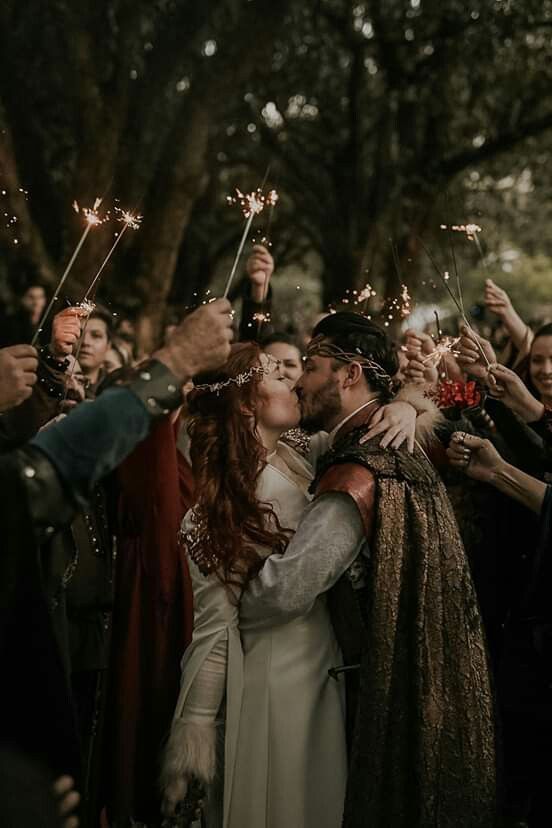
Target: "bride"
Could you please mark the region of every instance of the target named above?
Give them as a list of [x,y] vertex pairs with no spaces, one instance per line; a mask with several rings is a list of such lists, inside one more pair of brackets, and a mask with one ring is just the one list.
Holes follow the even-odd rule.
[[300,423],[298,396],[289,386],[279,364],[252,343],[234,345],[229,360],[221,371],[204,378],[189,395],[192,464],[198,497],[196,505],[183,520],[182,534],[188,557],[194,592],[194,637],[183,658],[181,688],[163,764],[164,811],[169,816],[185,797],[190,779],[195,778],[207,786],[206,820],[208,828],[337,828],[341,825],[347,772],[343,685],[328,676],[328,670],[342,662],[323,594],[305,615],[282,625],[240,628],[239,598],[269,554],[283,552],[309,501],[308,489],[317,457],[326,449],[326,434],[311,438],[305,457],[279,438]]

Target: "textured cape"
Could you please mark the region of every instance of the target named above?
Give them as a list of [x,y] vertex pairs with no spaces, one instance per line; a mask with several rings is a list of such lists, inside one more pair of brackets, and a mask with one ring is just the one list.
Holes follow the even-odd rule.
[[[359,464],[372,474],[366,476],[375,488],[373,528],[369,542],[371,550],[364,588],[354,590],[358,602],[350,599],[354,579],[349,579],[349,601],[345,590],[337,591],[343,653],[360,651],[360,682],[358,707],[353,731],[350,769],[344,819],[344,828],[491,828],[495,824],[496,792],[494,713],[483,629],[469,568],[450,503],[436,471],[422,452],[381,450],[378,438],[360,446],[358,441],[366,428],[353,430],[321,459],[315,487],[332,466],[332,478],[336,480],[336,464]],[[353,496],[359,505],[358,481]],[[342,622],[350,611],[351,625]]]

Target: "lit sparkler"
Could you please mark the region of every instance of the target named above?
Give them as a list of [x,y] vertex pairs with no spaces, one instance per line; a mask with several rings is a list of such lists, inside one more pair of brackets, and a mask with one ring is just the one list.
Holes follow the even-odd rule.
[[[59,297],[59,293],[68,276],[91,229],[103,223],[104,219],[100,218],[97,212],[102,202],[102,198],[96,198],[92,208],[83,208],[82,211],[86,221],[86,226],[58,284],[52,298],[45,311],[31,342],[34,347],[42,331],[55,303]],[[77,213],[81,211],[78,204],[74,201],[73,206]]]
[[117,235],[115,241],[94,277],[83,298],[83,302],[87,302],[102,273],[127,229],[137,230],[140,226],[143,217],[115,207],[115,211],[118,217],[123,226],[121,230]]
[[437,342],[435,346],[435,350],[431,353],[425,356],[422,360],[423,365],[429,364],[435,367],[437,367],[446,355],[458,356],[461,353],[455,348],[459,342],[461,337],[442,336]]
[[[81,332],[80,339],[75,354],[75,359],[69,375],[70,379],[74,372],[84,340],[84,337],[90,316],[97,305],[89,298],[102,273],[120,241],[127,229],[137,230],[140,226],[143,217],[123,210],[116,206],[114,210],[123,226],[111,248],[94,277],[83,298],[77,306],[85,312],[86,318]],[[67,397],[68,389],[68,384],[66,384],[66,389],[63,403]]]
[[445,230],[449,230],[453,232],[458,232],[466,234],[468,239],[474,241],[477,239],[477,234],[481,232],[482,228],[478,225],[474,223],[470,223],[466,224],[456,225],[451,225],[441,224],[439,229]]
[[[442,273],[431,252],[421,237],[417,236],[418,239],[428,258],[457,308],[464,322],[470,331],[475,333],[467,317],[463,307],[463,303],[456,297],[448,282],[447,274]],[[490,367],[490,363],[476,336],[475,339],[476,343],[487,366]]]
[[236,188],[236,197],[227,196],[227,203],[230,205],[238,205],[242,211],[246,222],[235,259],[230,272],[222,298],[227,298],[232,283],[243,251],[252,222],[255,216],[260,214],[266,206],[275,206],[279,198],[278,193],[273,189],[265,197],[260,188],[251,193],[245,194]]
[[467,223],[469,224],[453,225],[440,224],[440,229],[445,230],[449,230],[453,232],[458,232],[465,233],[468,239],[475,243],[482,263],[485,269],[488,270],[487,261],[486,261],[478,234],[482,232],[482,228],[478,225],[474,223]]
[[94,310],[97,305],[93,302],[86,299],[84,299],[76,306],[81,309],[86,316],[89,316]]

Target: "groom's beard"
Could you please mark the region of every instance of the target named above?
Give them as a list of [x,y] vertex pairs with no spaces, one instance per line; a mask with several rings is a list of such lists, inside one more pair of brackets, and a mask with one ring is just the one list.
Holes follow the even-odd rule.
[[315,433],[322,430],[328,431],[339,418],[342,410],[341,398],[336,383],[333,379],[329,379],[324,385],[314,392],[308,393],[302,390],[300,394],[301,418],[301,427],[309,433]]

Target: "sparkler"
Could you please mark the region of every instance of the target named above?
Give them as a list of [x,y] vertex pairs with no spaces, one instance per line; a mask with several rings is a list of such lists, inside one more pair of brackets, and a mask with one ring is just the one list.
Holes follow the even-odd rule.
[[448,282],[447,274],[443,274],[441,271],[429,249],[421,237],[417,236],[417,238],[425,252],[432,265],[458,310],[464,322],[470,331],[474,333],[475,341],[488,368],[490,367],[490,363],[478,339],[476,334],[467,317],[462,306],[452,290]]
[[124,235],[127,229],[137,230],[140,226],[142,219],[142,215],[136,215],[122,209],[115,207],[115,211],[118,215],[118,219],[123,225],[112,246],[94,277],[82,300],[83,303],[88,301],[90,296],[102,273],[114,252]]
[[[86,222],[86,226],[68,263],[62,276],[59,281],[53,296],[45,311],[31,342],[31,345],[35,345],[39,336],[42,331],[55,303],[59,297],[59,293],[68,276],[91,229],[103,223],[105,219],[101,219],[97,212],[103,200],[97,197],[92,208],[83,208],[82,212],[85,217]],[[75,201],[73,205],[77,212],[81,212],[78,205]]]
[[460,232],[465,234],[469,240],[474,241],[477,239],[477,234],[481,232],[482,228],[478,225],[474,223],[468,223],[470,224],[452,225],[441,224],[439,229],[445,230],[449,230],[453,232]]
[[[393,262],[400,289],[400,298],[391,300],[389,308],[392,313],[388,314],[388,320],[394,319],[394,312],[398,310],[401,320],[408,318],[412,312],[411,303],[411,298],[407,286],[403,280],[399,256],[397,248],[392,239],[390,240]],[[387,327],[390,325],[388,321],[383,324]]]
[[246,222],[239,246],[226,285],[222,298],[227,298],[232,283],[243,251],[252,222],[255,216],[260,214],[266,205],[275,206],[278,200],[278,195],[276,191],[272,189],[265,197],[260,188],[251,193],[245,194],[236,188],[236,197],[227,196],[227,203],[230,205],[238,205],[242,211]]
[[478,235],[483,230],[480,226],[474,223],[467,223],[469,224],[453,225],[440,224],[440,229],[445,230],[449,230],[453,232],[460,232],[465,234],[469,240],[474,242],[476,246],[482,263],[485,270],[489,270]]
[[[114,210],[123,226],[112,246],[95,275],[83,298],[77,307],[81,308],[86,315],[86,317],[75,353],[75,359],[69,375],[69,379],[72,377],[84,342],[84,337],[90,316],[97,305],[89,298],[102,273],[120,241],[127,229],[137,230],[140,226],[143,217],[123,210],[116,206]],[[66,388],[64,397],[62,402],[65,402],[68,392],[68,386],[66,382]]]
[[462,337],[441,336],[435,346],[435,350],[431,353],[425,356],[422,360],[423,365],[429,364],[435,367],[437,367],[446,355],[458,356],[461,352],[455,349],[461,338]]
[[[263,323],[270,323],[271,319],[270,313],[265,312],[265,304],[268,294],[268,288],[269,274],[267,273],[264,280],[261,307],[261,311],[253,316],[257,323],[257,339],[259,339]],[[269,201],[269,215],[267,224],[266,233],[261,240],[261,244],[271,247],[270,236],[270,229],[274,212],[274,208],[278,202],[279,196],[275,189],[269,192],[270,203]]]

